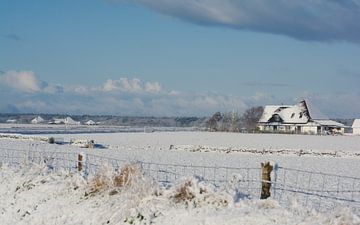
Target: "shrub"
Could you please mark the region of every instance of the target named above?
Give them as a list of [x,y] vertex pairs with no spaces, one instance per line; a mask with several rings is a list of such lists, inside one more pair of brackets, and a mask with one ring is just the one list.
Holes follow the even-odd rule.
[[101,170],[90,180],[89,185],[90,189],[89,194],[100,192],[106,190],[113,189],[110,191],[110,195],[113,195],[119,193],[119,189],[118,191],[117,188],[129,187],[131,186],[140,179],[142,175],[140,169],[136,165],[128,164],[121,168],[120,173],[114,173],[113,168],[105,167]]
[[185,202],[187,202],[193,200],[195,197],[195,193],[193,193],[191,189],[192,185],[192,183],[191,181],[187,181],[177,189],[175,195],[174,194],[174,199],[176,203]]
[[49,137],[48,140],[49,145],[50,144],[54,144],[55,142],[55,138],[53,137]]

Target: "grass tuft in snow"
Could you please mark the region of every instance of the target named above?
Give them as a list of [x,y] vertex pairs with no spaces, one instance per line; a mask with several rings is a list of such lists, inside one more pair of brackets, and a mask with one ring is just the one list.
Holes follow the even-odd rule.
[[116,172],[112,167],[106,166],[104,167],[97,173],[91,178],[88,184],[89,190],[86,195],[90,194],[91,195],[98,193],[109,191],[109,195],[114,195],[123,192],[130,193],[128,192],[136,193],[134,192],[143,193],[149,193],[149,190],[154,191],[155,194],[159,188],[154,181],[154,180],[148,177],[144,176],[139,167],[135,164],[126,164],[120,169]]
[[183,204],[188,207],[202,207],[207,205],[211,205],[217,208],[223,208],[228,206],[233,200],[234,196],[228,193],[224,192],[216,192],[215,187],[212,186],[202,181],[195,177],[186,179],[176,187],[173,187],[168,190],[169,194],[169,198],[173,200],[177,204]]

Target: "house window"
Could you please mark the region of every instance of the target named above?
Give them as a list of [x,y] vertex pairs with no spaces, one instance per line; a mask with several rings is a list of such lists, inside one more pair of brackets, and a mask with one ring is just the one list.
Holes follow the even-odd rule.
[[317,134],[321,134],[321,126],[317,126]]
[[291,117],[292,119],[295,115],[295,113],[292,113]]
[[302,112],[299,114],[299,118],[302,118],[303,117],[303,113]]

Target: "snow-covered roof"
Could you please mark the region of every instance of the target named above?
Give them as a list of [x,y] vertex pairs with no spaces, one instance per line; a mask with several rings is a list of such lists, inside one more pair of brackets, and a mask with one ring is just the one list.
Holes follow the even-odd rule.
[[266,123],[271,122],[272,118],[276,116],[280,117],[282,123],[299,124],[303,124],[308,122],[312,119],[329,119],[324,115],[312,104],[304,100],[295,105],[273,105],[265,106],[263,114],[259,121],[261,123]]
[[360,128],[360,119],[355,119],[353,123],[352,128]]
[[314,120],[314,122],[318,124],[323,126],[336,127],[347,127],[343,124],[332,120]]
[[67,124],[80,124],[80,122],[74,120],[70,117],[66,117],[64,121],[66,125]]
[[65,123],[65,119],[59,118],[55,118],[53,119],[54,123]]
[[298,105],[291,106],[285,105],[276,106],[272,105],[273,106],[265,106],[263,115],[259,121],[261,123],[267,123],[274,115],[278,115],[282,120],[283,123],[307,123],[309,119],[305,114],[303,109]]
[[[263,113],[259,121],[260,123],[264,123],[268,122],[273,115],[276,110],[277,109],[282,106],[271,105],[267,105],[269,106],[265,106],[264,109]],[[288,107],[290,107],[289,105]]]
[[90,120],[86,122],[86,125],[95,125],[96,123],[92,120]]
[[44,122],[44,119],[40,116],[35,117],[32,121],[31,119],[31,123],[35,124]]

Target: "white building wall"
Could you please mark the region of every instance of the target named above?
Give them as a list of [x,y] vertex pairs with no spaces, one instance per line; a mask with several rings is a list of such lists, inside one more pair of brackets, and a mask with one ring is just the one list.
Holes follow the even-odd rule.
[[353,130],[353,134],[358,135],[360,135],[360,127],[354,127]]
[[317,126],[303,126],[301,131],[302,133],[311,134],[317,134]]

